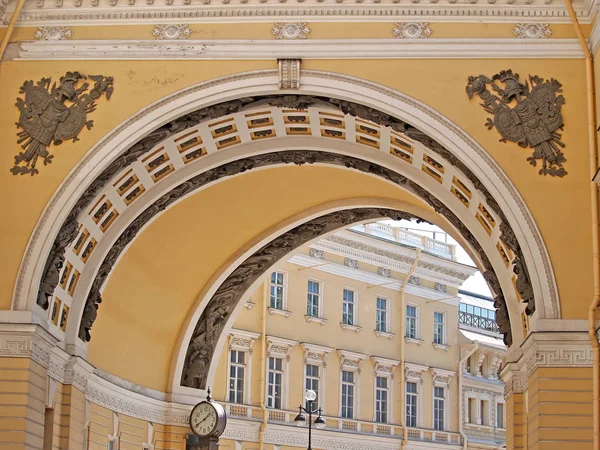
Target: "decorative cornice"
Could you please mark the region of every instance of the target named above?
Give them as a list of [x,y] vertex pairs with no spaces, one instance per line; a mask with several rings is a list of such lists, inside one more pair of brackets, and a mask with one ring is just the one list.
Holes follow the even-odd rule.
[[406,362],[405,365],[405,371],[404,376],[407,381],[414,382],[421,384],[423,384],[423,378],[425,373],[430,367],[417,364],[410,363]]
[[0,357],[26,357],[30,358],[46,368],[50,367],[50,354],[54,346],[58,341],[47,332],[39,326],[35,325],[7,324],[0,324]]
[[256,339],[260,337],[260,333],[257,333],[243,330],[231,329],[229,335],[229,348],[235,350],[247,351],[251,353]]
[[267,356],[272,357],[276,357],[288,359],[290,358],[289,351],[290,353],[291,348],[298,344],[298,341],[292,340],[271,336],[267,336]]
[[362,361],[366,358],[366,355],[354,352],[343,350],[338,350],[338,354],[340,359],[340,366],[341,370],[350,371],[357,371],[358,373],[362,372],[360,366]]
[[433,383],[434,386],[448,388],[450,387],[451,380],[457,372],[433,367],[429,369],[432,375]]
[[[276,20],[344,22],[367,21],[406,21],[407,17],[422,21],[501,22],[515,23],[515,19],[561,23],[570,23],[567,12],[558,0],[530,0],[515,5],[513,0],[487,0],[472,0],[462,3],[455,0],[435,0],[425,4],[415,0],[408,4],[399,4],[399,0],[372,0],[373,4],[360,5],[361,0],[266,0],[242,2],[246,4],[231,3],[227,0],[203,0],[201,4],[192,4],[191,0],[183,0],[183,5],[172,0],[165,0],[164,4],[155,4],[154,0],[129,0],[127,4],[120,4],[115,0],[75,0],[75,8],[63,7],[63,1],[27,0],[18,22],[24,26],[52,25],[64,21],[70,21],[77,25],[92,24],[131,24],[186,21],[193,23],[220,22],[271,22]],[[582,23],[591,23],[595,12],[592,0],[574,0],[575,11]],[[0,19],[7,20],[13,12],[14,4],[4,10],[0,10]]]
[[388,376],[394,379],[394,372],[395,368],[399,365],[400,361],[375,356],[371,356],[371,359],[374,366],[374,376]]
[[309,39],[300,41],[294,40],[194,40],[166,42],[158,40],[111,40],[23,41],[10,44],[4,59],[21,60],[234,60],[315,59],[386,59],[419,58],[435,59],[470,58],[516,58],[537,59],[542,58],[579,59],[584,56],[577,39],[545,39],[541,40],[498,38],[492,39],[470,38],[421,39],[347,39],[329,40]]
[[319,365],[326,366],[326,361],[329,354],[333,349],[329,347],[325,347],[314,344],[306,343],[299,343],[304,351],[304,362],[308,364]]
[[592,367],[593,359],[593,353],[587,332],[532,332],[521,346],[523,352],[521,357],[515,362],[507,363],[501,371],[501,376],[505,386],[505,396],[524,391],[527,387],[528,379],[538,367],[555,368],[584,368]]

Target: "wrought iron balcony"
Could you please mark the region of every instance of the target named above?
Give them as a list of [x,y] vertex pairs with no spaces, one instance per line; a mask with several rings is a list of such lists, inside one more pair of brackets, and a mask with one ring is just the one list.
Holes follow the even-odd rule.
[[470,313],[463,311],[459,311],[459,325],[465,325],[471,327],[493,332],[500,333],[499,328],[495,320],[490,318]]

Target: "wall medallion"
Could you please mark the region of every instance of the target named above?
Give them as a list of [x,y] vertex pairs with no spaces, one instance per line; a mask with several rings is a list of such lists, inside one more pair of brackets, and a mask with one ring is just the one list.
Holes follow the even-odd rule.
[[[564,177],[568,172],[561,166],[566,160],[561,150],[565,146],[561,141],[561,134],[557,133],[564,128],[561,108],[565,101],[562,95],[562,85],[555,79],[546,80],[537,76],[529,76],[529,81],[521,83],[518,74],[506,69],[489,78],[484,75],[469,76],[466,91],[470,100],[477,94],[482,101],[481,105],[493,118],[488,118],[485,124],[489,130],[496,128],[502,137],[499,142],[515,141],[520,147],[534,149],[533,154],[527,159],[532,166],[537,166],[538,160],[542,163],[538,174]],[[489,91],[488,86],[496,93]],[[497,82],[503,83],[502,87]]]
[[[88,91],[90,84],[86,82],[79,83],[89,78],[77,72],[68,72],[58,80],[51,85],[51,78],[43,78],[35,84],[32,80],[25,81],[21,87],[19,93],[25,94],[25,98],[18,97],[16,105],[20,112],[19,120],[16,125],[23,130],[17,133],[18,141],[24,151],[15,156],[15,166],[9,170],[15,175],[35,174],[39,173],[36,165],[40,157],[44,165],[51,163],[53,158],[48,149],[49,144],[59,145],[63,142],[70,139],[74,142],[78,140],[78,136],[84,127],[90,130],[93,126],[93,121],[87,119],[87,115],[96,109],[96,101],[104,95],[108,101],[113,91],[113,78],[100,75],[88,77],[95,82],[93,88]],[[70,102],[70,107],[64,104]]]

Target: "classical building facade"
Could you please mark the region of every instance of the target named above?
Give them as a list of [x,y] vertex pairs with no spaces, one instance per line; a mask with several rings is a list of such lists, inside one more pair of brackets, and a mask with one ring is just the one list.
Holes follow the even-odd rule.
[[294,418],[308,388],[318,394],[312,409],[321,408],[327,427],[314,432],[313,449],[350,448],[377,449],[399,448],[407,438],[406,448],[449,448],[497,449],[505,444],[505,405],[503,384],[499,379],[499,371],[507,353],[495,320],[491,299],[459,293],[458,288],[476,270],[455,261],[455,246],[395,227],[372,223],[339,232],[302,249],[284,262],[277,264],[265,281],[249,299],[230,331],[226,351],[222,352],[217,368],[213,396],[225,404],[230,420],[221,447],[234,449],[250,447],[256,442],[262,419],[267,424],[264,431],[272,444],[300,448],[306,445],[307,429],[295,429]]
[[[0,5],[0,179],[3,206],[0,225],[0,449],[184,449],[191,407],[206,397],[209,385],[228,406],[233,427],[222,441],[233,448],[268,450],[305,446],[306,431],[289,425],[308,380],[318,387],[328,426],[318,434],[322,448],[339,448],[327,436],[345,437],[345,448],[358,450],[376,444],[391,450],[410,446],[492,448],[504,439],[507,450],[600,450],[600,353],[597,334],[600,299],[600,259],[596,98],[596,56],[600,41],[597,1],[589,0],[1,0]],[[380,228],[359,228],[387,220],[424,220],[446,231],[466,251],[489,286],[493,303],[457,289],[474,268],[458,265],[448,246]],[[272,283],[288,292],[270,311],[262,307]],[[290,387],[279,397],[268,392],[267,373]],[[272,408],[259,408],[262,388]],[[407,400],[416,412],[405,418]],[[229,391],[232,366],[236,389]],[[387,257],[390,245],[400,258]]]

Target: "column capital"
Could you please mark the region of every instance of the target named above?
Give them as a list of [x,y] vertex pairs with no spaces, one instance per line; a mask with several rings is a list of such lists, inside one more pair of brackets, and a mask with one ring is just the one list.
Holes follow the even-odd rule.
[[579,368],[592,367],[593,353],[588,333],[581,331],[558,331],[556,332],[532,332],[521,345],[522,355],[514,362],[508,362],[502,370],[502,378],[505,383],[505,395],[522,392],[527,389],[527,380],[537,368]]

